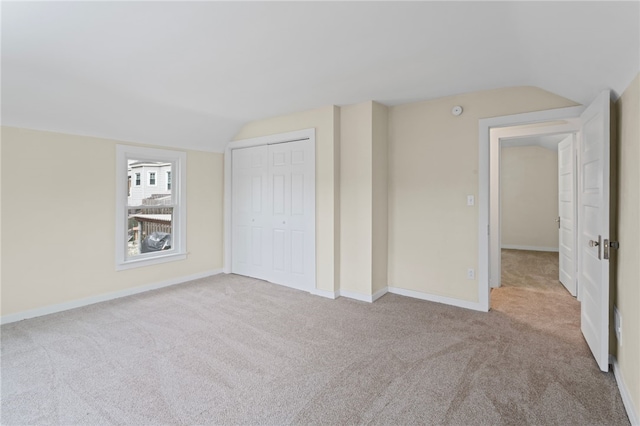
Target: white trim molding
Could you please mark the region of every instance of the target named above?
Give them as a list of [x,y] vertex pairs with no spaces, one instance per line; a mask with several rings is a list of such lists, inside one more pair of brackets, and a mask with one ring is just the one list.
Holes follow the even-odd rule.
[[0,319],[0,324],[6,324],[27,319],[60,312],[90,305],[146,292],[203,278],[216,275],[222,273],[222,269],[216,269],[181,277],[171,279],[155,283],[90,297],[52,305],[20,312],[3,316]]
[[[187,185],[186,181],[187,153],[182,151],[152,148],[118,144],[116,148],[115,223],[115,269],[119,271],[173,261],[187,259]],[[172,247],[167,250],[141,254],[129,257],[127,253],[128,229],[128,196],[129,192],[128,181],[128,163],[131,159],[166,162],[171,164],[173,182],[171,196],[171,204],[166,207],[173,207],[172,228]],[[159,172],[147,172],[147,180],[150,173],[156,173],[156,187],[159,179]]]
[[388,293],[388,287],[384,287],[384,288],[376,292],[372,295],[372,302],[374,302],[383,296]]
[[559,252],[559,248],[557,247],[543,247],[535,246],[513,245],[508,245],[505,244],[501,245],[502,250],[503,249],[522,250],[534,251],[553,252]]
[[388,292],[394,294],[405,296],[428,301],[435,302],[458,307],[478,311],[486,312],[484,305],[478,302],[473,302],[444,296],[436,295],[395,287],[388,287]]
[[314,289],[309,292],[310,294],[319,296],[331,299],[336,299],[341,296],[339,291],[329,291],[318,289]]
[[375,302],[377,300],[388,292],[388,287],[384,287],[384,288],[378,291],[371,295],[369,295],[353,292],[341,290],[337,292],[339,296],[348,298],[360,301],[371,303]]
[[610,362],[613,366],[613,370],[614,374],[621,396],[622,401],[632,426],[640,426],[640,419],[637,412],[635,406],[634,408],[633,400],[625,383],[622,376],[619,365],[616,358],[610,355]]
[[341,290],[339,292],[339,296],[364,302],[372,303],[373,299],[372,295],[368,295],[349,291]]

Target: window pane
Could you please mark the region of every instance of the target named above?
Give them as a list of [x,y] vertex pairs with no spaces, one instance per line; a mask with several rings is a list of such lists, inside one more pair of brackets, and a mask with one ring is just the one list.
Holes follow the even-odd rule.
[[127,199],[127,206],[163,206],[173,204],[171,187],[172,169],[172,163],[153,161],[135,158],[130,158],[127,160],[128,168],[128,176],[134,176],[134,185],[131,186]]
[[127,254],[128,258],[134,257],[141,254],[168,250],[172,248],[173,220],[173,207],[157,207],[128,208],[128,231]]

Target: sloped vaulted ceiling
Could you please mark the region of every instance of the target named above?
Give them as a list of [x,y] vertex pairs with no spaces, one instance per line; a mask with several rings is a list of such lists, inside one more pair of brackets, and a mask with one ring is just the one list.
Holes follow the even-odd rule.
[[638,2],[158,2],[2,2],[2,123],[6,125],[106,137],[121,140],[221,152],[240,127],[248,121],[334,104],[339,106],[373,99],[389,105],[499,87],[533,85],[581,103],[589,103],[602,88],[621,93],[640,69],[640,8]]

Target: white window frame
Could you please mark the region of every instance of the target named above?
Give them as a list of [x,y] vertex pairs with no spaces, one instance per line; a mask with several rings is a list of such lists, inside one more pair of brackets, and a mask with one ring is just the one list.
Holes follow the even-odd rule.
[[171,190],[172,184],[173,184],[171,179],[172,177],[172,172],[170,171],[165,171],[165,178],[166,176],[165,183],[165,189],[167,190]]
[[[141,172],[134,172],[134,184],[133,186],[137,187],[142,186],[142,177]],[[139,180],[138,178],[139,176]]]
[[[125,145],[116,145],[116,197],[115,204],[116,208],[115,235],[115,267],[117,271],[186,259],[186,231],[186,163],[187,157],[186,152]],[[141,254],[133,258],[127,258],[128,222],[128,187],[127,176],[129,159],[172,163],[172,185],[173,213],[172,248],[168,250]],[[156,173],[156,183],[158,178]]]
[[[147,185],[150,187],[156,187],[158,182],[158,173],[155,171],[148,171],[147,174]],[[154,182],[152,185],[151,181],[151,178],[152,174],[154,177]]]

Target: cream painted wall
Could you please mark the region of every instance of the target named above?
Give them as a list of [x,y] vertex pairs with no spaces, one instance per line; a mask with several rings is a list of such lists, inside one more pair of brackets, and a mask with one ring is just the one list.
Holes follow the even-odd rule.
[[[576,106],[574,102],[534,87],[515,87],[467,94],[396,106],[389,108],[389,286],[474,302],[478,301],[477,282],[466,278],[467,268],[478,268],[478,206],[469,207],[465,204],[467,195],[478,195],[478,119],[483,118],[572,106]],[[463,105],[464,113],[456,118],[450,113],[453,105]]]
[[372,143],[373,121],[372,101],[341,107],[340,182],[340,214],[341,232],[340,236],[341,264],[340,274],[341,292],[349,292],[367,295],[372,295],[372,236],[373,220],[372,207],[373,203],[372,172],[373,156]]
[[388,238],[387,201],[388,107],[375,102],[369,101],[363,103],[341,107],[341,139],[340,150],[341,154],[340,173],[341,203],[340,215],[341,231],[340,238],[341,260],[341,293],[356,293],[363,296],[370,296],[387,287]]
[[373,220],[372,275],[372,292],[375,293],[387,287],[388,283],[388,107],[373,101],[373,120],[372,143],[373,147],[372,170],[373,197],[372,202]]
[[618,341],[617,352],[617,359],[622,377],[631,397],[636,415],[640,415],[640,215],[640,174],[639,170],[640,158],[640,75],[639,73],[617,102],[619,147],[618,158],[618,194],[619,198],[618,211],[618,236],[620,244],[617,261],[617,294],[615,303],[622,317],[622,345]]
[[6,315],[165,281],[170,279],[189,276],[222,268],[222,224],[223,154],[188,151],[187,168],[187,195],[188,219],[187,242],[188,256],[186,260],[116,272],[115,267],[115,148],[117,141],[81,136],[3,127],[2,132],[2,291],[2,315]]
[[252,122],[244,126],[233,140],[238,140],[281,133],[309,128],[316,128],[316,241],[317,289],[333,292],[339,290],[339,264],[340,260],[339,237],[339,194],[339,141],[336,137],[336,126],[340,126],[339,109],[333,106]]
[[558,216],[558,152],[538,146],[501,147],[501,237],[503,246],[518,246],[537,247],[543,249],[558,249],[559,238],[556,220]]

